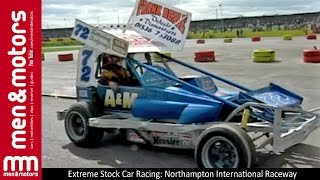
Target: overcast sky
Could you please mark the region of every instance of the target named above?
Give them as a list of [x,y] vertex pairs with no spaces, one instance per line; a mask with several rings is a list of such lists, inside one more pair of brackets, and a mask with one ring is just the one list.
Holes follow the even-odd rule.
[[[75,18],[78,18],[91,24],[103,24],[126,23],[133,9],[136,0],[42,0],[42,28],[50,28],[73,27]],[[312,0],[158,0],[158,1],[169,4],[192,13],[192,20],[213,19],[217,18],[216,13],[216,9],[218,9],[218,18],[221,18],[221,9],[217,5],[222,4],[222,17],[228,17],[247,16],[266,15],[283,14],[307,12],[315,12],[320,11],[320,1]]]

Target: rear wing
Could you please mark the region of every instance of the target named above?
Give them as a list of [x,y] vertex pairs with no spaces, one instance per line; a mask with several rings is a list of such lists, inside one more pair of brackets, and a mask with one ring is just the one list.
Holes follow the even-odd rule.
[[110,54],[116,55],[120,57],[126,57],[128,52],[129,44],[128,42],[123,39],[119,38],[118,37],[94,27],[78,19],[76,19],[74,28],[71,37],[72,38],[81,42],[88,46],[92,47],[93,49]]
[[80,20],[76,19],[75,24],[71,38],[79,41],[83,43],[87,46],[97,50],[97,51],[115,55],[122,57],[126,57],[129,53],[133,53],[160,52],[163,50],[169,50],[167,45],[156,40],[151,40],[145,37],[132,29],[128,29],[124,32],[121,26],[114,28],[115,26],[110,27],[110,26],[95,27]]

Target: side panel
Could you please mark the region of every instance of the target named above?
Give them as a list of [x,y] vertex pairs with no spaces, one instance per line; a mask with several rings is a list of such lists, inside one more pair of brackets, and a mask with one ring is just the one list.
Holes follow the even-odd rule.
[[166,90],[159,88],[147,88],[145,95],[137,98],[133,105],[132,114],[136,117],[143,118],[172,119],[176,119],[179,123],[186,124],[200,122],[216,121],[221,110],[223,103],[210,99],[206,97],[202,97],[194,94],[189,94],[177,91],[166,89]]
[[86,88],[78,87],[76,89],[77,97],[77,101],[84,101],[93,102],[94,94],[94,89],[91,87]]
[[77,75],[76,86],[84,88],[94,86],[92,87],[96,87],[97,86],[97,82],[95,78],[96,64],[96,60],[98,56],[100,53],[96,51],[93,51],[92,48],[90,48],[86,46],[83,47],[83,48],[79,50],[78,59],[77,65],[78,63],[77,71]]
[[134,102],[137,97],[143,95],[144,90],[140,87],[137,87],[119,86],[119,90],[116,92],[112,90],[109,86],[99,85],[98,84],[97,91],[98,97],[101,101],[101,102],[104,107],[104,109],[118,111],[124,111],[129,112],[131,109]]
[[139,131],[127,130],[127,139],[130,141],[144,144],[149,143],[154,146],[184,149],[193,149],[195,146],[198,137],[200,133],[196,131],[192,131],[183,133],[173,133],[157,131]]

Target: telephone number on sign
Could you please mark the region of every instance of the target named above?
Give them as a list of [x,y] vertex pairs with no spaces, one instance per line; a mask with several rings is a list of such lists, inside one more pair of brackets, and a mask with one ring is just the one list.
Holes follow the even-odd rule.
[[[166,40],[171,42],[172,43],[177,44],[177,45],[181,43],[181,40],[178,39],[166,34],[161,34],[159,37]],[[136,23],[135,26],[135,27],[139,27],[138,28],[149,33],[152,33],[153,31],[153,29],[147,26],[140,23]],[[157,35],[161,32],[157,30],[157,33],[156,31],[155,36],[159,36]]]

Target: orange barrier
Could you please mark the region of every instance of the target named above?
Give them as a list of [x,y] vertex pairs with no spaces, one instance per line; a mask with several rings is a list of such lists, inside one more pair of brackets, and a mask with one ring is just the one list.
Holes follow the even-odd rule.
[[309,50],[304,50],[303,53],[303,58],[304,62],[309,63],[320,63],[320,49],[307,49]]
[[196,51],[195,54],[194,61],[197,62],[210,62],[215,61],[215,52],[213,51]]
[[205,44],[205,40],[203,39],[199,39],[195,42],[198,44]]
[[256,42],[261,40],[261,37],[259,36],[253,36],[252,38],[252,42]]
[[308,34],[306,38],[309,40],[316,40],[317,38],[318,37],[314,34],[309,34],[309,36]]
[[60,54],[58,55],[58,59],[60,62],[67,61],[73,61],[73,54],[72,53],[70,54]]

